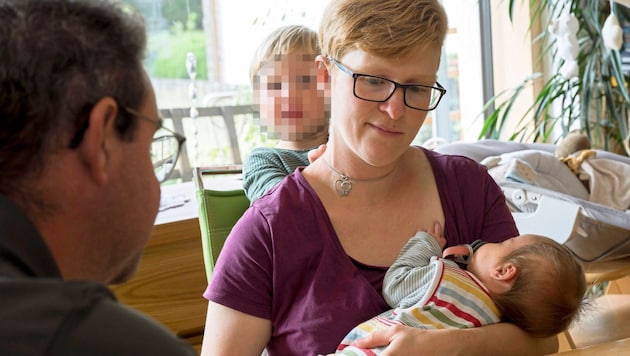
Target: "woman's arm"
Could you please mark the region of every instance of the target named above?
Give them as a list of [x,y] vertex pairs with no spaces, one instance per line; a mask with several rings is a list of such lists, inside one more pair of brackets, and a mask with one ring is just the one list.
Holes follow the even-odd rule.
[[372,333],[355,343],[358,347],[371,348],[389,345],[381,356],[404,355],[416,355],[420,354],[424,356],[439,355],[522,355],[526,356],[543,355],[557,352],[558,346],[557,337],[545,338],[535,338],[514,325],[507,323],[500,323],[476,328],[460,329],[425,330],[399,325]]
[[219,356],[246,355],[260,356],[271,335],[271,322],[272,321],[247,314],[241,312],[210,301],[207,310],[207,315],[203,339],[201,354],[203,356]]

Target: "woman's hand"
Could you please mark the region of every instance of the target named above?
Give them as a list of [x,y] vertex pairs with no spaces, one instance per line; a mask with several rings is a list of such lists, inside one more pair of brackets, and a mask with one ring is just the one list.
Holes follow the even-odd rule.
[[449,331],[448,329],[438,330],[433,330],[419,329],[400,325],[396,325],[385,329],[373,332],[365,337],[358,340],[354,343],[355,346],[369,349],[371,348],[387,346],[381,356],[418,355],[426,356],[437,355],[455,355],[459,354],[456,348],[452,347],[454,340],[446,335]]

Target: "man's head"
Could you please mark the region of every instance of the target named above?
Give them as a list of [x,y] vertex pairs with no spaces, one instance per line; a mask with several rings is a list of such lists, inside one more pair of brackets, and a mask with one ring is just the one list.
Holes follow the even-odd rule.
[[328,6],[323,14],[319,32],[320,44],[323,56],[341,59],[347,52],[357,49],[378,57],[391,58],[402,56],[420,48],[433,47],[441,49],[448,27],[446,14],[441,4],[436,0],[333,0]]
[[[93,279],[111,282],[124,280],[131,275],[152,228],[159,203],[159,186],[154,174],[150,153],[152,138],[159,125],[154,94],[142,64],[146,42],[146,33],[142,18],[128,7],[114,0],[1,0],[0,6],[0,148],[0,192],[13,200],[24,210],[40,231],[57,262],[65,279]],[[151,120],[143,120],[131,112],[137,112]]]
[[[87,124],[88,115],[94,104],[104,96],[116,98],[122,106],[137,108],[147,95],[142,67],[146,38],[144,26],[139,17],[126,12],[123,8],[113,6],[111,1],[55,1],[3,0],[0,5],[0,136],[0,192],[11,196],[17,194],[27,196],[32,187],[24,186],[25,178],[35,177],[40,174],[49,155],[76,145],[81,138],[72,137]],[[116,119],[121,138],[132,139],[136,121],[127,115],[119,115]]]
[[252,59],[250,67],[250,76],[254,92],[254,101],[259,107],[262,127],[275,137],[285,141],[299,141],[320,136],[327,131],[329,112],[329,90],[326,78],[318,75],[315,58],[320,52],[316,32],[304,26],[292,25],[276,29],[263,40]]
[[584,271],[581,265],[568,248],[547,237],[526,234],[498,243],[489,243],[480,247],[474,255],[468,269],[488,287],[504,319],[514,323],[526,331],[538,336],[545,337],[554,335],[566,329],[579,313],[582,307],[586,286]]

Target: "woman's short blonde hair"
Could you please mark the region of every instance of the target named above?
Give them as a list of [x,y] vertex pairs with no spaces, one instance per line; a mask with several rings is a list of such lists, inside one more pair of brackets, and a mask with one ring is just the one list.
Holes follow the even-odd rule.
[[441,49],[448,27],[447,18],[444,9],[438,0],[332,0],[324,12],[319,30],[320,46],[324,55],[339,59],[348,51],[356,49],[381,57],[403,56],[413,50],[435,46]]
[[273,60],[278,56],[291,54],[297,51],[302,51],[313,54],[313,60],[315,60],[315,56],[321,53],[318,41],[317,32],[307,27],[299,25],[290,25],[276,29],[266,37],[257,49],[250,64],[250,80],[254,85],[256,76],[263,65]]

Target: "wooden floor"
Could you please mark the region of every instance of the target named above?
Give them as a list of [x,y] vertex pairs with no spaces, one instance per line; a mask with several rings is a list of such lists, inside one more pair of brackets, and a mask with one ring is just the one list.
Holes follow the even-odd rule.
[[630,338],[630,295],[605,295],[596,299],[591,306],[589,306],[586,314],[570,329],[570,333],[575,343],[576,348],[580,348],[621,339]]
[[[605,295],[596,298],[583,314],[578,322],[569,329],[570,340],[563,334],[559,335],[560,346],[558,355],[567,356],[580,356],[591,355],[595,356],[622,355],[630,355],[630,275],[610,282]],[[571,341],[574,345],[572,349]]]
[[613,341],[608,343],[600,344],[584,348],[558,353],[552,355],[561,356],[619,356],[630,355],[630,338],[625,339]]

